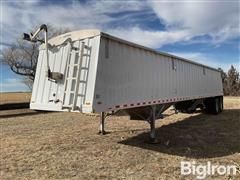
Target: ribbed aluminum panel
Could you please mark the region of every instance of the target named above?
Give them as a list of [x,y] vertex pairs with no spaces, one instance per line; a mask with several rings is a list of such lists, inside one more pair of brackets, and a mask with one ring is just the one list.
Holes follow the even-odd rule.
[[172,57],[159,54],[118,41],[110,38],[102,37],[101,42],[97,75],[95,97],[96,96],[94,109],[99,112],[121,108],[127,108],[138,105],[136,104],[145,105],[141,103],[152,104],[162,102],[174,101],[222,95],[222,86],[220,74],[219,72],[213,69]]

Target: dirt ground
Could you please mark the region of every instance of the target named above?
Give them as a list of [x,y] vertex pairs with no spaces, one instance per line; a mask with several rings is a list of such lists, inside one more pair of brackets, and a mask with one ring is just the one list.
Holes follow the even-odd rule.
[[31,94],[32,93],[21,92],[17,92],[19,93],[13,92],[15,93],[0,93],[0,104],[13,103],[28,102],[30,102]]
[[[2,179],[111,179],[196,179],[196,176],[192,175],[184,176],[180,174],[180,161],[194,161],[198,164],[205,165],[209,161],[215,165],[231,165],[236,164],[239,169],[240,159],[240,97],[224,97],[225,110],[220,115],[209,115],[199,112],[192,114],[184,114],[180,113],[176,114],[169,110],[165,119],[156,121],[157,131],[159,143],[155,144],[148,144],[148,138],[149,126],[146,122],[129,120],[128,117],[119,117],[115,116],[107,118],[106,127],[108,134],[103,136],[98,134],[98,123],[99,117],[80,114],[78,113],[51,113],[37,112],[26,109],[16,110],[0,111],[1,149],[1,159],[0,170]],[[236,176],[219,175],[209,176],[205,179],[240,179],[239,171]]]

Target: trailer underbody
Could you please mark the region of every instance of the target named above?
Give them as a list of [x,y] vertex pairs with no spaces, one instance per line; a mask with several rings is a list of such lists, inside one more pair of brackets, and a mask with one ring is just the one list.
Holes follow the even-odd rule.
[[[215,96],[217,97],[213,97],[201,99],[197,99],[185,101],[174,103],[159,104],[140,107],[120,110],[125,112],[130,116],[130,120],[143,120],[149,123],[150,127],[149,139],[151,143],[156,143],[157,141],[156,137],[155,122],[158,119],[164,119],[163,112],[166,111],[169,107],[173,106],[173,110],[177,113],[179,112],[186,113],[193,113],[195,112],[197,108],[199,108],[207,113],[216,115],[222,112],[223,110],[223,96]],[[111,113],[101,112],[100,119],[100,125],[99,134],[103,134],[102,135],[106,134],[105,127],[105,120],[107,116],[112,115],[120,111],[112,111]]]

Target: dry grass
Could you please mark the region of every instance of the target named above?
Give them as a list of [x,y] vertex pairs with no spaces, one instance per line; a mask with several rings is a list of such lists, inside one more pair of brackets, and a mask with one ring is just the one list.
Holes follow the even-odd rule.
[[30,102],[31,94],[32,93],[20,92],[18,93],[0,93],[0,104],[13,103],[28,102]]
[[[195,179],[195,176],[189,176],[185,177],[180,175],[180,161],[185,160],[194,161],[205,164],[208,160],[215,164],[231,164],[234,162],[240,164],[240,98],[233,97],[229,98],[225,98],[225,109],[223,113],[217,116],[198,113],[190,114],[180,114],[169,116],[164,119],[157,122],[157,129],[159,144],[147,144],[149,126],[146,122],[138,121],[131,121],[126,117],[111,117],[107,119],[106,126],[109,133],[103,136],[97,134],[98,126],[98,117],[85,115],[76,113],[39,113],[27,110],[0,111],[1,143],[1,163],[0,167],[2,179],[116,179]],[[226,176],[212,176],[208,179],[230,179]],[[239,174],[231,178],[236,179],[240,178]]]

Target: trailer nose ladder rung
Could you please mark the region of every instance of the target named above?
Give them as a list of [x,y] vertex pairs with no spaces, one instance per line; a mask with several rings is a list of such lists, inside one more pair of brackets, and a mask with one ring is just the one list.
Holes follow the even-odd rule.
[[92,50],[90,49],[92,48],[86,45],[83,47],[88,50]]
[[68,80],[76,80],[78,78],[65,78]]
[[[76,108],[77,98],[79,95],[78,90],[79,92],[79,84],[82,83],[87,83],[87,79],[86,81],[82,80],[80,80],[81,74],[81,70],[89,70],[89,64],[88,67],[83,67],[83,57],[85,57],[90,58],[91,52],[90,53],[91,47],[88,46],[83,42],[82,41],[80,49],[79,47],[77,53],[76,50],[77,49],[72,49],[68,62],[67,69],[67,76],[65,79],[64,101],[62,107],[69,108],[70,108],[73,110],[77,109]],[[72,60],[71,57],[71,56],[78,57],[77,59]],[[87,53],[84,53],[84,49],[88,50],[87,51]],[[81,97],[83,97],[86,95],[82,94],[81,93]],[[73,68],[71,72],[70,73],[70,68]],[[76,71],[74,72],[73,72],[74,67]],[[73,74],[77,75],[73,77]],[[78,53],[78,56],[75,54]]]

